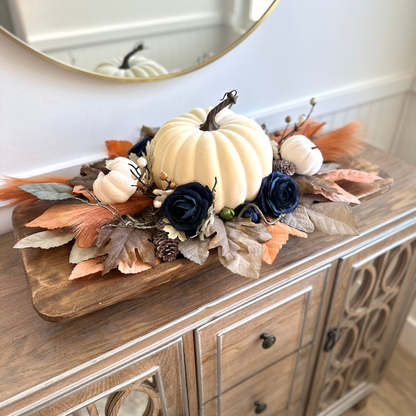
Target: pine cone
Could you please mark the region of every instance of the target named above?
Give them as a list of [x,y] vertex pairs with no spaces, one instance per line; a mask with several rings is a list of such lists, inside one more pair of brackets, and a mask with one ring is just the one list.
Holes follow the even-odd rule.
[[295,172],[296,174],[296,165],[292,162],[285,160],[281,159],[279,160],[273,160],[272,168],[273,172],[280,172],[288,176],[293,176]]
[[174,239],[170,239],[167,232],[163,230],[156,229],[153,236],[153,242],[156,248],[156,255],[164,261],[169,262],[175,260],[179,252],[179,247],[178,249],[179,242],[178,238]]

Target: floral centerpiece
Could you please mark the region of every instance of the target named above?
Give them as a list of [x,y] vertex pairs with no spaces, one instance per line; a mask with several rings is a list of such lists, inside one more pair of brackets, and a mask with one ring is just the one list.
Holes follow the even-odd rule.
[[82,166],[78,177],[45,177],[25,179],[5,178],[0,193],[0,201],[10,204],[30,204],[39,200],[51,201],[50,208],[25,226],[45,229],[20,240],[14,247],[48,249],[65,244],[73,244],[68,262],[75,265],[69,279],[76,279],[116,269],[125,274],[137,274],[156,266],[161,262],[172,262],[180,255],[201,265],[206,261],[211,250],[216,249],[221,264],[234,273],[251,278],[259,278],[262,261],[271,265],[290,235],[305,238],[316,229],[327,234],[358,235],[351,206],[361,201],[342,187],[345,182],[373,183],[383,179],[373,174],[353,169],[339,169],[341,158],[355,156],[361,152],[363,143],[358,138],[359,124],[355,122],[333,132],[321,134],[323,125],[310,119],[316,100],[310,99],[311,110],[307,116],[303,115],[292,126],[290,117],[286,118],[287,127],[270,135],[256,122],[229,110],[237,101],[237,91],[226,93],[218,106],[204,110],[197,109],[167,122],[159,129],[143,128],[140,140],[135,144],[123,141],[106,141],[110,159]]

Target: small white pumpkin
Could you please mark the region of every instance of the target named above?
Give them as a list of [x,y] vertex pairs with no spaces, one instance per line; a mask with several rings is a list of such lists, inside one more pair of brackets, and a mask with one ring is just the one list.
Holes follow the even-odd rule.
[[162,66],[153,60],[143,57],[133,57],[133,54],[143,49],[143,45],[140,44],[123,58],[113,59],[108,62],[100,64],[93,70],[98,73],[114,77],[135,78],[145,78],[158,76],[168,74],[168,71]]
[[255,121],[224,108],[236,102],[236,91],[225,94],[227,97],[217,107],[204,109],[197,108],[188,113],[173,119],[164,124],[158,132],[153,140],[155,144],[152,167],[153,176],[158,188],[166,188],[167,184],[159,179],[160,172],[166,172],[169,178],[178,185],[194,182],[198,182],[211,189],[217,177],[215,209],[218,214],[224,206],[234,208],[245,201],[253,201],[258,194],[262,180],[272,172],[272,150],[269,139],[262,129]]
[[119,157],[115,159],[107,161],[106,166],[109,171],[108,173],[101,172],[93,184],[93,190],[96,197],[102,202],[107,204],[122,203],[126,202],[136,191],[137,180],[131,172],[132,166],[137,167],[131,160],[123,157]]
[[296,165],[296,173],[302,175],[314,175],[319,171],[323,163],[323,155],[310,139],[302,135],[296,135],[290,137],[284,141],[280,149],[280,154],[282,159],[292,162]]

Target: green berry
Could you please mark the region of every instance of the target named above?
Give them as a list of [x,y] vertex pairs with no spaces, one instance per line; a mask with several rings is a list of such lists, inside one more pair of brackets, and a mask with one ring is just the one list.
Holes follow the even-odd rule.
[[221,210],[220,215],[220,217],[225,220],[231,220],[235,215],[234,210],[230,208],[226,207],[225,207]]

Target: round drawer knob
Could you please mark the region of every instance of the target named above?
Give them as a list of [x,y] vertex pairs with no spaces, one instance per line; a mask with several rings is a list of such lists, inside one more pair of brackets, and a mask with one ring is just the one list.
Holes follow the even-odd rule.
[[258,400],[254,403],[255,405],[255,413],[258,414],[259,414],[265,411],[267,407],[268,406],[264,403],[261,403],[260,400]]
[[262,333],[260,337],[260,338],[264,340],[262,344],[263,349],[267,349],[271,347],[275,344],[276,340],[276,337],[272,335],[271,336],[267,336],[267,333]]

